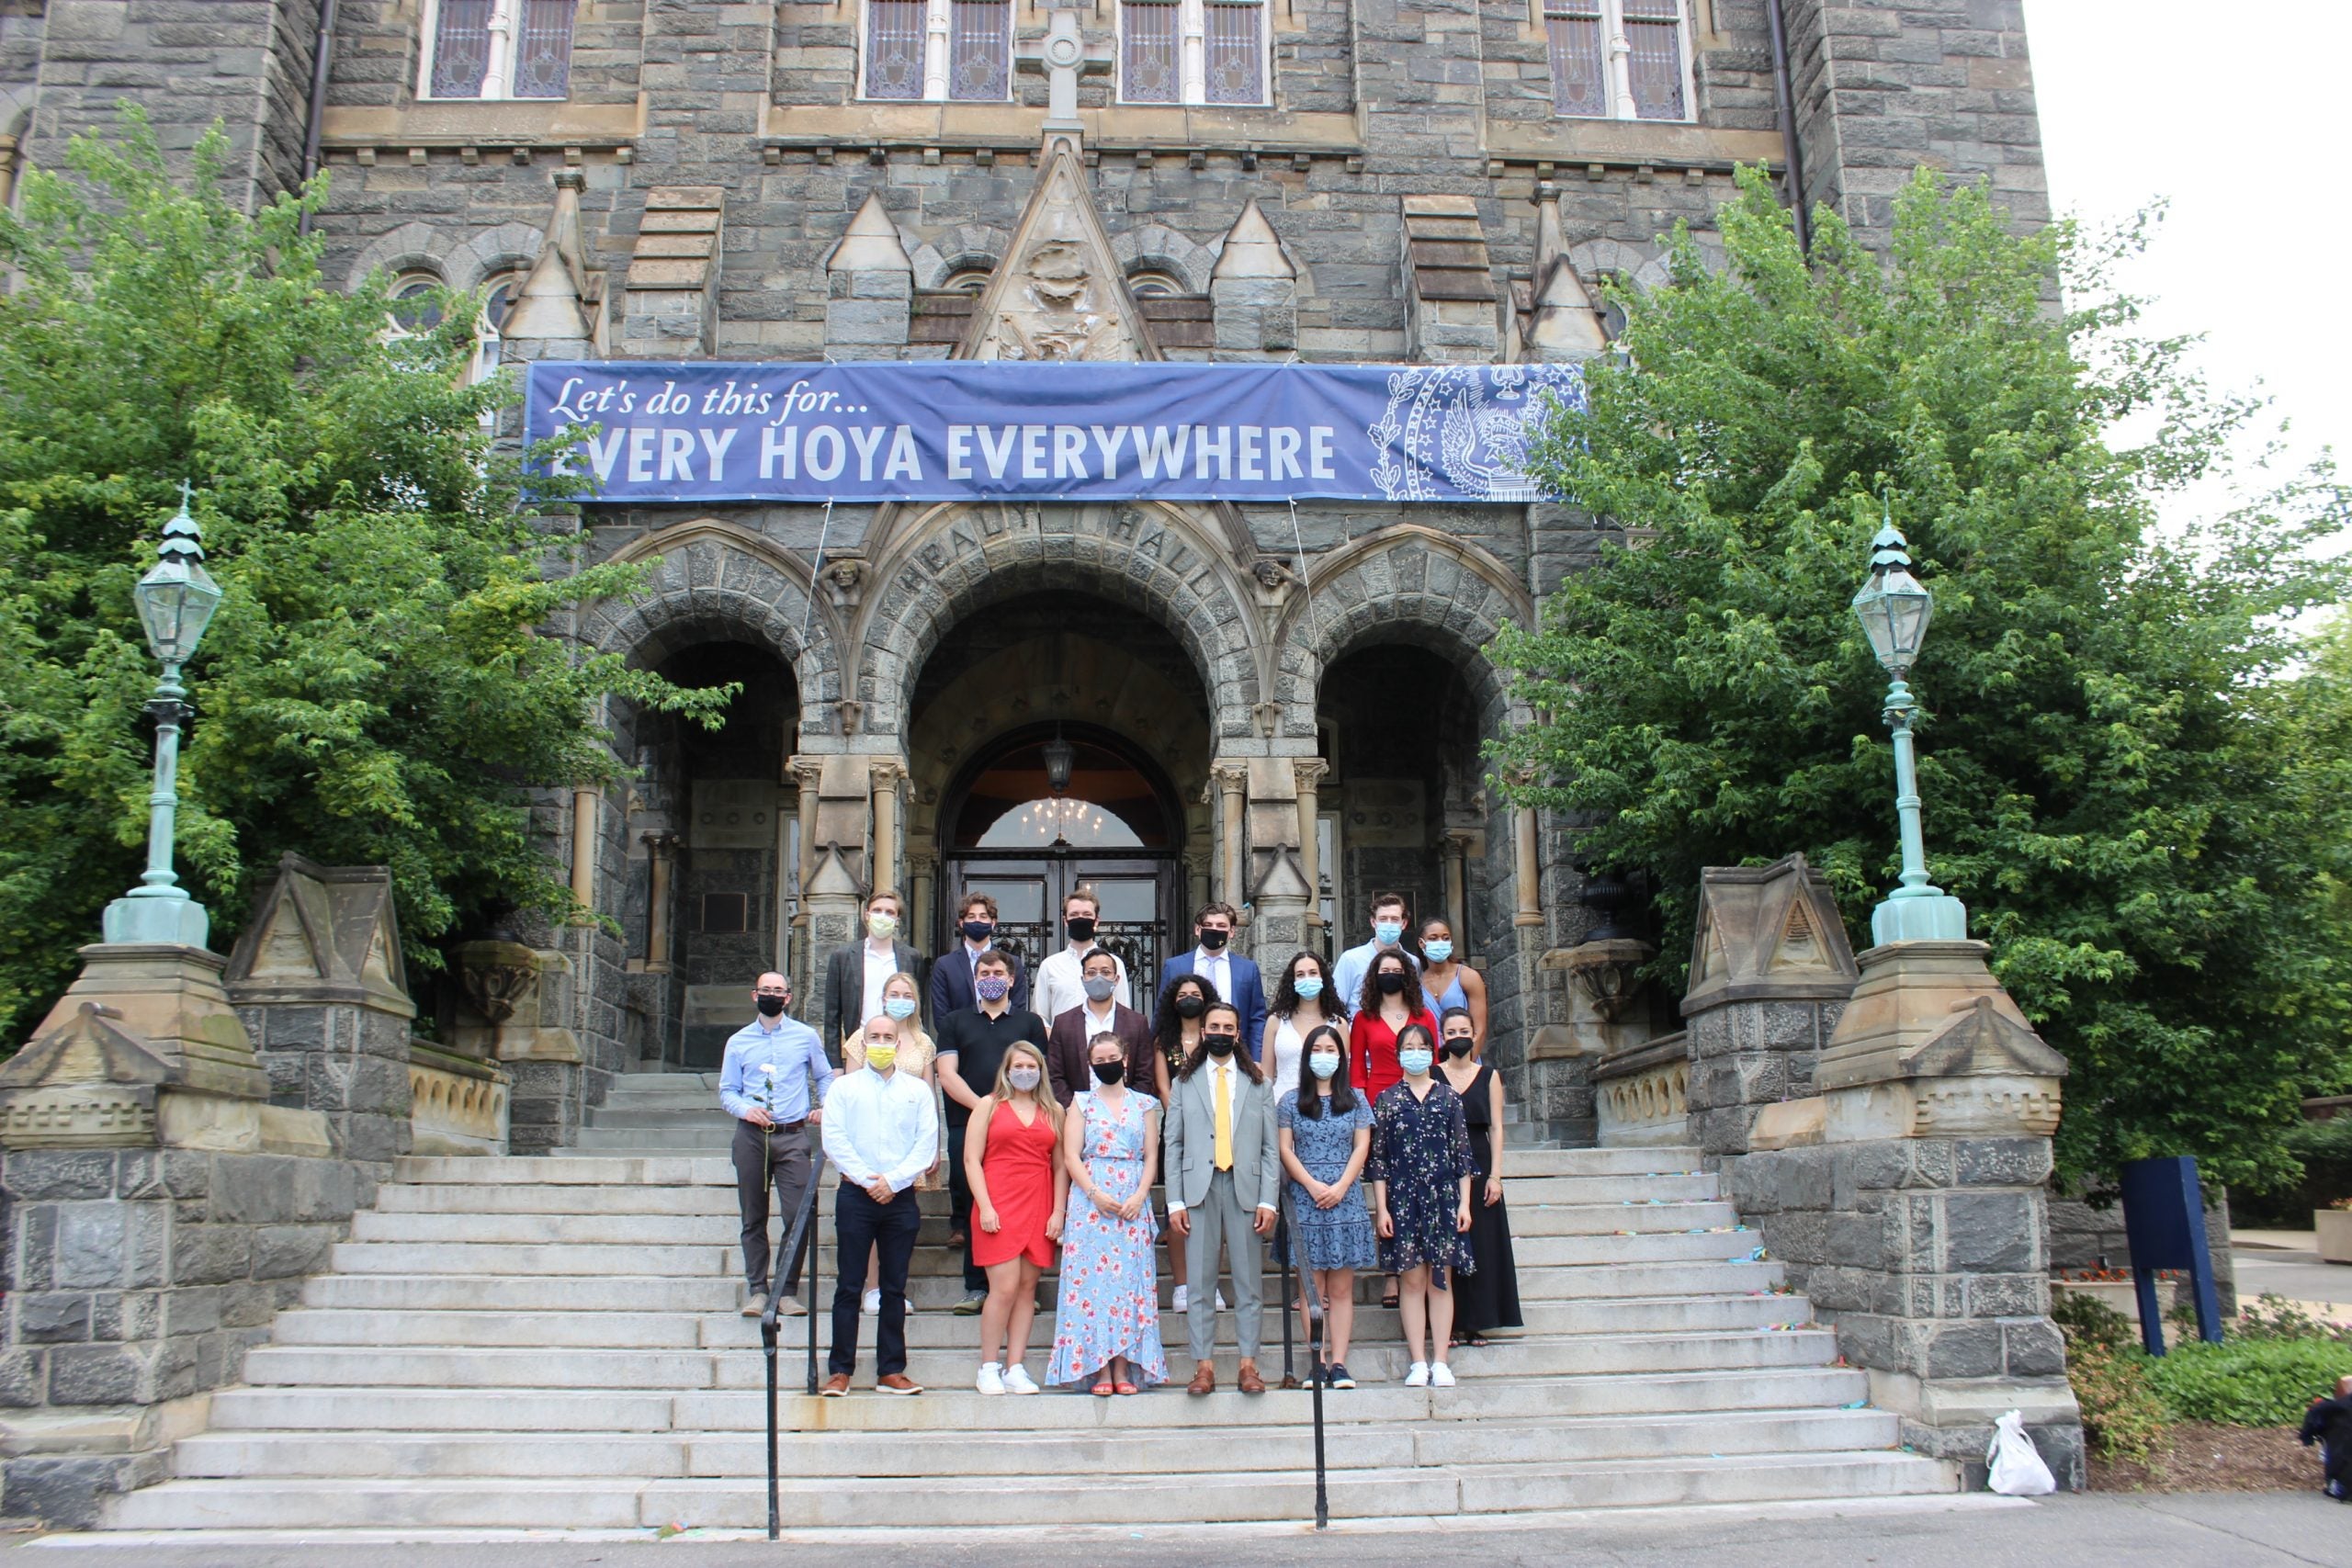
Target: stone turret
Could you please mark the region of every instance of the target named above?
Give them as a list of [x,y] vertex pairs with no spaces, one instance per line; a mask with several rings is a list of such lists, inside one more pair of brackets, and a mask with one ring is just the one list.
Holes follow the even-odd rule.
[[1209,285],[1216,321],[1216,346],[1221,355],[1261,353],[1286,354],[1295,348],[1297,271],[1255,198],[1250,199],[1226,237]]
[[878,194],[868,195],[826,263],[825,338],[828,351],[839,357],[892,357],[909,340],[913,285],[912,265]]

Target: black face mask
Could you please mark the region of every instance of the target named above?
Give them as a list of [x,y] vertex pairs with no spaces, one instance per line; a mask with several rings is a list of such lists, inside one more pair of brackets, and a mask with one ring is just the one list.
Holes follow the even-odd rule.
[[1198,937],[1199,945],[1204,951],[1216,952],[1223,949],[1228,941],[1229,933],[1221,930],[1205,928],[1200,931]]
[[1407,977],[1404,974],[1395,971],[1384,971],[1377,976],[1375,982],[1377,989],[1385,995],[1400,995],[1406,988]]
[[975,942],[983,942],[993,933],[994,926],[992,922],[985,920],[965,921],[960,928],[961,933],[968,940]]
[[1448,1037],[1444,1043],[1445,1055],[1458,1059],[1469,1055],[1474,1044],[1474,1038],[1468,1036]]
[[787,1003],[787,998],[770,995],[761,995],[756,998],[757,1010],[762,1016],[772,1019],[781,1016],[785,1012]]
[[1204,1034],[1204,1041],[1206,1048],[1211,1055],[1220,1058],[1230,1056],[1238,1045],[1238,1036],[1223,1034]]
[[1109,1062],[1099,1062],[1091,1065],[1092,1073],[1098,1081],[1106,1086],[1114,1086],[1121,1082],[1125,1074],[1125,1062],[1115,1060]]
[[1205,1011],[1206,1001],[1197,995],[1188,994],[1175,998],[1171,1005],[1178,1017],[1189,1019],[1199,1017]]
[[1090,942],[1094,938],[1097,929],[1097,920],[1091,918],[1071,918],[1067,922],[1068,934],[1075,942]]

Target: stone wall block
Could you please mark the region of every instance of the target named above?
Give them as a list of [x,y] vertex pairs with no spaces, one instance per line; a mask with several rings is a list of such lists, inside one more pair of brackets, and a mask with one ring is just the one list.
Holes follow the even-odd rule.
[[2040,1265],[2043,1249],[2040,1238],[2040,1206],[2034,1194],[1959,1191],[1942,1199],[1943,1268],[1953,1271],[2007,1273],[2020,1272]]

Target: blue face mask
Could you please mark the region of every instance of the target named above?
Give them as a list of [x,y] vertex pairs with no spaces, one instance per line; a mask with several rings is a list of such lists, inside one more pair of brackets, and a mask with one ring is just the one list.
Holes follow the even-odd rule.
[[1442,963],[1451,958],[1453,948],[1450,940],[1436,940],[1424,942],[1423,950],[1426,956],[1431,963]]
[[910,1017],[916,1011],[917,1002],[915,998],[896,997],[885,998],[884,1006],[886,1013],[894,1020],[902,1021]]
[[1432,1053],[1426,1049],[1414,1048],[1399,1052],[1399,1065],[1408,1077],[1418,1077],[1427,1075],[1432,1066]]
[[1314,999],[1321,995],[1325,982],[1318,976],[1302,976],[1294,979],[1294,989],[1296,996],[1302,999]]
[[1396,946],[1401,939],[1403,929],[1401,922],[1388,921],[1375,922],[1374,930],[1376,941],[1383,946]]

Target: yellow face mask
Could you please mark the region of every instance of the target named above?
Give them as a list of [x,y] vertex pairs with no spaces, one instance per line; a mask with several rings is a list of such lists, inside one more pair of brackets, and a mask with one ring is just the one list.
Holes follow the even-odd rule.
[[891,1070],[894,1066],[898,1049],[895,1043],[884,1044],[877,1043],[867,1047],[865,1053],[866,1065],[878,1072]]

